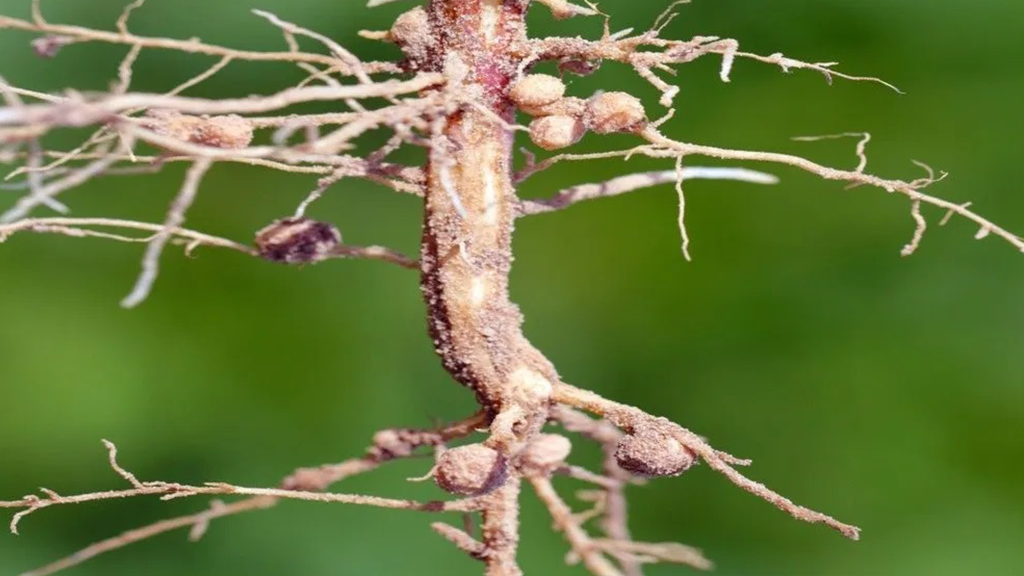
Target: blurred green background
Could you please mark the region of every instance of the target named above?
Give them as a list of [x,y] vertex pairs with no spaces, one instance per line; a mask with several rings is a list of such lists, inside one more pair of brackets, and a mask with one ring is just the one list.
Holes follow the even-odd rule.
[[[961,221],[930,229],[917,256],[898,256],[913,228],[906,201],[868,188],[850,191],[791,169],[768,167],[784,179],[778,187],[696,182],[687,187],[693,264],[679,256],[674,193],[669,186],[523,221],[517,229],[513,296],[527,314],[527,333],[570,381],[663,414],[712,439],[718,447],[756,460],[749,473],[786,495],[863,527],[859,544],[789,518],[703,467],[632,491],[633,528],[641,540],[678,540],[704,548],[722,576],[1017,575],[1024,573],[1024,313],[1024,258],[999,240],[973,241],[974,228]],[[372,262],[340,261],[302,269],[277,266],[223,251],[168,252],[154,295],[136,311],[116,306],[137,275],[140,246],[23,234],[0,246],[0,498],[16,498],[42,485],[66,493],[118,487],[98,440],[118,441],[123,463],[144,479],[271,485],[296,466],[335,461],[361,452],[373,430],[461,417],[473,408],[469,393],[450,382],[430,348],[415,273]],[[682,68],[679,112],[665,131],[696,142],[799,153],[840,167],[854,167],[853,142],[793,143],[795,135],[872,131],[870,170],[903,179],[920,176],[914,158],[951,173],[933,192],[974,206],[1014,230],[1024,231],[1024,199],[1020,191],[1024,4],[1014,0],[704,1],[684,8],[665,34],[734,36],[750,51],[841,62],[844,72],[882,76],[908,92],[902,97],[875,85],[840,81],[830,87],[814,72],[783,74],[771,67],[739,61],[731,85],[718,82],[716,58]],[[71,573],[83,575],[478,574],[481,568],[431,533],[425,515],[363,508],[294,503],[216,523],[198,545],[176,532],[94,560]],[[132,18],[134,31],[258,49],[281,47],[278,33],[247,10],[261,7],[335,37],[369,59],[395,53],[354,36],[359,29],[384,29],[406,2],[368,11],[354,0],[152,0]],[[0,574],[16,574],[125,529],[204,507],[202,500],[163,503],[150,499],[47,510],[25,520],[20,537],[0,533]],[[244,241],[271,219],[292,213],[315,179],[219,165],[204,184],[188,225]],[[420,223],[419,201],[359,182],[346,180],[315,205],[312,216],[336,222],[352,243],[381,243],[415,253]],[[26,34],[0,30],[0,72],[15,84],[45,91],[104,89],[113,78],[123,48],[75,45],[50,62],[33,57]],[[159,221],[182,175],[182,165],[153,177],[99,180],[64,196],[78,216],[114,216]],[[526,495],[521,559],[528,575],[585,573],[562,563],[565,547],[533,499]],[[275,92],[300,76],[287,66],[237,64],[193,92],[209,96]],[[135,89],[164,91],[212,63],[210,59],[154,51],[140,58]],[[430,466],[421,458],[348,482],[340,490],[425,498],[439,495],[434,486],[405,482]],[[528,182],[522,193],[539,196],[567,185],[666,164],[615,161],[561,166]],[[122,0],[51,0],[43,4],[51,20],[111,28]],[[601,87],[655,94],[624,67],[608,65],[592,78],[573,80],[570,91],[584,96]],[[615,29],[648,26],[666,2],[604,0]],[[598,34],[599,21],[555,23],[539,9],[531,18],[535,34]],[[27,17],[29,0],[0,0],[0,14]],[[590,138],[580,149],[630,144],[629,138]],[[689,569],[659,565],[650,575],[685,574]],[[580,448],[578,461],[593,462],[594,450]],[[0,206],[11,205],[16,193],[2,192]],[[942,215],[925,209],[932,225]]]

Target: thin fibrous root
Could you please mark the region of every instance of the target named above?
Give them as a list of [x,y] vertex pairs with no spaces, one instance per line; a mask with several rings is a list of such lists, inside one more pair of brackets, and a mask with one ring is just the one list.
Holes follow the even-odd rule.
[[206,495],[238,495],[300,500],[329,503],[344,503],[398,509],[434,512],[463,512],[479,510],[480,502],[473,499],[422,502],[411,500],[386,498],[362,495],[330,493],[274,488],[252,488],[220,482],[206,482],[202,486],[160,481],[141,482],[117,464],[115,444],[105,441],[111,466],[118,475],[128,480],[132,487],[127,489],[103,491],[64,496],[50,489],[41,489],[43,496],[28,495],[18,501],[0,501],[0,508],[18,509],[9,526],[12,533],[17,534],[20,522],[30,514],[51,506],[77,504],[95,501],[121,499],[142,496],[157,496],[164,501]]
[[224,503],[218,500],[213,500],[209,508],[197,513],[167,519],[142,527],[126,531],[116,536],[97,542],[79,550],[71,555],[31,571],[25,572],[19,576],[48,576],[57,572],[76,566],[105,553],[120,549],[137,542],[151,538],[164,533],[186,528],[190,529],[190,541],[196,541],[204,535],[210,522],[223,517],[271,507],[276,504],[277,499],[270,497],[254,497],[230,503]]
[[846,74],[835,70],[836,62],[807,62],[787,57],[779,52],[766,56],[739,50],[738,40],[711,36],[697,36],[689,40],[669,40],[660,38],[659,33],[672,17],[663,14],[652,29],[637,35],[611,35],[607,33],[599,41],[580,38],[548,38],[531,40],[522,57],[529,59],[563,61],[614,61],[630,65],[638,75],[661,92],[660,105],[670,108],[680,88],[668,83],[656,74],[655,70],[672,73],[672,66],[689,63],[705,55],[715,54],[723,57],[719,73],[721,81],[729,83],[734,61],[738,57],[775,65],[787,73],[798,68],[820,72],[830,84],[834,78],[880,84],[898,93],[903,94],[896,86],[879,78]]
[[[224,484],[207,484],[199,488],[161,482],[143,482],[118,463],[116,445],[104,439],[110,468],[132,486],[134,490],[111,491],[66,497],[46,488],[41,491],[46,498],[30,495],[18,501],[0,502],[0,508],[22,509],[12,519],[10,530],[16,534],[20,521],[26,516],[48,506],[145,495],[162,495],[164,500],[203,494],[256,494],[228,504],[214,499],[206,510],[153,523],[95,543],[72,554],[21,576],[45,576],[80,564],[97,556],[164,533],[190,527],[190,540],[197,541],[202,537],[213,520],[246,512],[271,508],[283,499],[335,501],[333,495],[319,493],[341,480],[374,470],[384,463],[411,456],[420,447],[442,445],[448,441],[472,434],[489,420],[486,413],[480,412],[470,417],[438,428],[426,429],[395,428],[383,430],[374,435],[374,440],[364,456],[347,460],[341,463],[297,470],[282,481],[279,489],[243,489]],[[448,504],[427,503],[426,511],[438,511]],[[471,500],[467,499],[455,507],[475,510]],[[378,505],[366,500],[367,505]]]
[[442,522],[436,522],[431,524],[431,528],[437,533],[450,542],[463,552],[474,558],[482,560],[485,554],[487,549],[485,545],[474,538],[465,531]]
[[196,161],[188,171],[178,194],[173,202],[163,225],[157,233],[148,243],[142,263],[142,270],[132,290],[121,302],[122,307],[127,308],[135,307],[148,297],[159,271],[159,260],[164,248],[173,235],[173,230],[185,222],[185,213],[195,200],[201,180],[212,165],[212,161],[201,159]]
[[422,74],[409,80],[390,80],[364,85],[328,86],[315,86],[287,89],[273,95],[232,99],[212,99],[139,93],[115,94],[94,101],[68,100],[53,104],[32,104],[17,108],[0,108],[0,126],[24,125],[81,126],[107,121],[114,115],[137,108],[172,109],[183,114],[252,114],[265,113],[303,103],[341,100],[357,98],[376,98],[414,93],[444,83],[443,76],[436,74]]
[[557,529],[563,533],[568,541],[574,554],[579,557],[587,568],[596,576],[622,576],[622,572],[603,555],[601,550],[595,546],[591,538],[575,519],[571,510],[556,492],[551,482],[547,477],[531,475],[528,479],[540,499],[548,509]]
[[[653,146],[641,149],[637,152],[651,157],[676,158],[683,156],[702,156],[732,161],[745,161],[764,162],[792,166],[826,179],[844,182],[851,185],[867,185],[879,188],[889,193],[899,193],[909,198],[913,204],[929,204],[957,214],[979,226],[978,239],[993,234],[1005,240],[1020,251],[1024,252],[1024,239],[987,219],[968,209],[968,205],[959,204],[926,194],[921,190],[943,178],[945,174],[937,176],[927,166],[928,175],[912,181],[886,179],[859,171],[840,170],[822,165],[802,157],[779,153],[729,149],[681,142],[667,138],[654,128],[647,128],[640,135]],[[920,242],[919,234],[923,234],[922,219],[918,211],[911,209],[917,224],[915,239],[903,250],[904,254],[912,253]],[[863,164],[863,140],[858,149]]]
[[[62,38],[64,44],[75,42],[97,42],[116,45],[139,46],[145,49],[162,49],[188,53],[224,57],[229,56],[238,60],[257,61],[301,62],[331,66],[337,66],[339,62],[336,57],[322,54],[294,52],[266,52],[246,50],[240,50],[204,43],[194,39],[186,40],[138,36],[130,33],[101,31],[78,26],[53,24],[38,21],[32,22],[0,15],[0,29],[13,29],[44,34],[46,38]],[[365,63],[364,69],[371,73],[398,73],[402,70],[393,63],[387,62]],[[338,72],[345,74],[354,74],[353,70],[342,68]]]
[[726,180],[762,184],[776,184],[779,178],[766,173],[740,168],[716,167],[697,167],[683,167],[681,171],[669,170],[643,172],[616,177],[602,183],[580,184],[556,193],[549,198],[524,200],[520,202],[519,215],[524,216],[553,212],[566,208],[583,201],[616,196],[665,184],[674,183],[680,178],[685,181],[697,179]]
[[[55,217],[51,218],[35,218],[18,220],[8,224],[0,224],[0,244],[18,232],[48,233],[80,238],[97,238],[130,243],[150,243],[160,232],[169,233],[171,243],[184,245],[187,254],[191,255],[197,248],[204,246],[230,249],[251,256],[259,256],[255,248],[227,239],[180,227],[127,220],[104,218],[75,218]],[[416,269],[418,265],[416,260],[383,246],[362,246],[343,244],[336,247],[325,259],[347,259],[351,258],[377,260],[394,264],[409,269]],[[102,231],[103,228],[118,228],[152,233],[145,237],[134,237]]]

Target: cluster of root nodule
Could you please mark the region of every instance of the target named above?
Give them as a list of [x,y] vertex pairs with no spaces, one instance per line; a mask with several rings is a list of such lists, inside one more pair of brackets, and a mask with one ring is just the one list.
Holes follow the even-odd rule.
[[[557,434],[543,433],[533,436],[513,460],[483,443],[475,443],[440,451],[432,475],[438,486],[449,493],[462,496],[480,496],[492,492],[506,482],[511,468],[515,467],[518,473],[529,477],[569,471],[567,461],[573,445],[567,437]],[[613,462],[606,462],[608,466],[616,466],[624,473],[641,478],[679,475],[696,462],[696,455],[668,435],[650,431],[643,431],[630,434],[623,434],[617,441],[608,443]],[[605,477],[599,484],[610,480]]]
[[[542,433],[534,436],[511,463],[509,458],[483,443],[468,444],[439,452],[432,476],[439,487],[449,493],[462,496],[482,496],[505,484],[512,466],[517,467],[517,472],[526,476],[545,476],[569,471],[567,461],[572,449],[572,442],[561,434]],[[617,440],[605,442],[605,448],[613,457],[605,464],[610,467],[617,467],[622,473],[642,478],[680,475],[696,462],[696,455],[669,435],[653,430],[644,429],[628,434],[616,434]],[[611,483],[610,477],[601,480]]]
[[244,118],[238,115],[208,116],[198,116],[183,114],[174,110],[155,109],[148,112],[147,117],[142,126],[178,141],[225,149],[244,149],[252,142],[254,134],[253,126]]
[[509,98],[522,111],[534,117],[528,128],[531,142],[546,150],[558,150],[575,144],[589,131],[601,134],[620,132],[635,132],[644,128],[647,119],[643,105],[639,99],[625,92],[602,92],[586,100],[575,97],[565,97],[565,85],[560,78],[544,74],[530,74],[517,81],[510,91]]

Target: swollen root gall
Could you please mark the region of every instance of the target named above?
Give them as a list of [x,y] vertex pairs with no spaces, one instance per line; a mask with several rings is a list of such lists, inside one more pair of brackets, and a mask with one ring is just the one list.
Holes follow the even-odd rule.
[[620,441],[615,452],[616,461],[623,469],[640,476],[656,477],[661,476],[671,476],[681,474],[696,462],[695,455],[668,434],[652,430],[638,430],[632,434],[624,436]]
[[532,141],[538,146],[547,150],[555,150],[568,147],[578,142],[586,132],[586,127],[581,120],[572,116],[554,115],[537,118],[529,124],[529,134]]
[[588,128],[599,134],[632,131],[639,129],[646,123],[646,116],[644,108],[639,99],[629,94],[622,92],[606,92],[593,97],[588,103],[586,117]]
[[253,141],[253,128],[243,117],[236,115],[202,117],[189,139],[194,143],[218,148],[233,149],[239,149],[246,148]]
[[440,455],[433,475],[438,486],[449,493],[465,496],[473,496],[487,493],[502,485],[507,477],[507,460],[495,450],[482,444],[471,444],[447,450]]
[[510,100],[519,108],[525,112],[536,115],[543,107],[558,101],[564,96],[566,88],[564,83],[560,79],[553,76],[542,74],[531,74],[520,79],[512,88],[509,93]]
[[526,473],[547,474],[564,464],[570,454],[572,447],[570,440],[562,435],[554,434],[540,434],[526,446],[520,455],[520,466]]
[[288,218],[275,221],[256,233],[255,242],[259,255],[265,259],[275,262],[291,264],[313,263],[328,258],[341,243],[341,234],[333,225],[304,218]]
[[407,63],[414,69],[422,67],[429,59],[430,52],[434,46],[434,37],[432,33],[427,12],[423,7],[417,7],[400,15],[388,33],[388,39],[398,44],[408,59]]
[[146,128],[165,136],[186,142],[223,149],[244,149],[253,141],[253,129],[251,124],[241,116],[236,115],[210,116],[196,116],[183,114],[172,110],[150,110],[142,124]]

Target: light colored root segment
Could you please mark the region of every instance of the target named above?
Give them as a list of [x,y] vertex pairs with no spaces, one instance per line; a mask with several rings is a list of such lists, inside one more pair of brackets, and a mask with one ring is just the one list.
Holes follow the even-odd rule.
[[186,211],[190,208],[197,194],[200,182],[212,164],[209,160],[202,159],[194,163],[187,173],[178,195],[173,202],[165,222],[158,233],[148,243],[142,263],[142,271],[133,289],[121,302],[123,308],[133,308],[142,302],[149,294],[158,274],[159,266],[159,260],[164,248],[170,240],[174,230],[184,223]]
[[[594,538],[584,529],[579,515],[575,514],[554,488],[550,478],[542,476],[529,476],[529,481],[541,502],[547,507],[557,530],[563,533],[571,548],[570,563],[581,562],[594,576],[624,576],[638,571],[629,567],[645,563],[675,563],[706,570],[714,566],[697,549],[677,543],[657,543],[635,542],[630,539]],[[620,567],[610,560],[609,556],[621,561]]]
[[238,114],[262,114],[305,103],[377,98],[414,93],[443,83],[443,78],[435,74],[425,74],[406,81],[391,80],[367,85],[317,86],[287,89],[272,95],[257,97],[215,100],[202,98],[141,93],[115,94],[95,101],[73,100],[63,101],[67,116],[63,118],[56,115],[53,104],[28,104],[20,109],[0,109],[0,126],[24,125],[79,126],[107,121],[110,115],[122,113],[136,108],[157,109],[172,109],[184,114],[206,114],[215,115]]
[[622,572],[609,561],[586,532],[581,527],[567,504],[561,499],[548,478],[537,476],[529,479],[539,499],[544,503],[552,517],[556,528],[564,534],[574,553],[595,576],[622,576]]
[[[43,34],[33,45],[42,57],[52,57],[69,43],[92,41],[127,45],[129,49],[117,69],[117,80],[106,95],[85,97],[76,93],[56,97],[10,86],[0,78],[0,95],[8,105],[0,108],[0,143],[15,143],[0,149],[0,162],[17,160],[19,143],[29,138],[24,166],[7,175],[7,180],[24,174],[27,194],[0,216],[0,241],[14,231],[26,230],[147,243],[141,271],[131,292],[122,300],[122,307],[136,307],[149,296],[158,275],[160,258],[168,243],[187,242],[189,250],[206,243],[252,253],[246,246],[182,228],[186,212],[195,199],[199,182],[215,161],[239,162],[291,172],[325,174],[323,190],[346,177],[360,177],[412,194],[422,194],[421,170],[383,163],[385,154],[370,155],[366,160],[338,154],[365,132],[387,126],[396,130],[395,149],[414,138],[413,127],[423,127],[423,117],[439,105],[442,97],[416,97],[423,90],[444,83],[440,75],[427,73],[404,80],[375,81],[370,74],[399,71],[397,66],[362,62],[333,40],[259,10],[256,14],[282,30],[292,49],[287,53],[239,51],[202,43],[136,36],[129,29],[129,18],[145,1],[137,0],[127,6],[116,22],[117,33],[50,24],[35,5],[31,22],[0,16],[0,27]],[[99,176],[157,171],[171,161],[187,161],[193,164],[156,234],[143,240],[74,224],[98,219],[29,219],[34,210],[44,207],[63,213],[69,212],[58,196]],[[191,98],[180,94],[217,74],[234,60],[291,62],[310,73],[310,79],[274,94],[224,99]],[[199,74],[160,95],[129,92],[135,63],[143,50],[164,49],[218,56],[219,60]],[[101,125],[82,145],[65,154],[42,149],[38,139],[56,128]],[[343,245],[325,257],[377,259],[416,269],[418,262],[385,247]],[[315,115],[288,114],[273,118],[250,116],[315,101],[347,103],[353,112]],[[306,36],[322,43],[332,56],[303,53],[298,48],[294,36]],[[272,146],[250,146],[255,129],[275,129]],[[134,152],[137,141],[161,148],[166,154],[142,159]],[[384,99],[390,104],[371,111],[359,101]],[[308,141],[292,147],[288,141],[295,132],[305,132]],[[332,75],[352,75],[359,84],[344,85]],[[149,229],[148,223],[130,222],[126,228]],[[340,127],[321,136],[318,129],[332,124]],[[125,169],[116,165],[123,162],[136,165]],[[41,160],[52,155],[57,158],[47,164]],[[42,103],[25,103],[23,96]]]
[[190,530],[190,540],[195,541],[201,538],[212,521],[223,517],[272,507],[277,501],[270,497],[255,497],[227,504],[217,500],[212,501],[209,508],[201,512],[168,519],[143,527],[127,531],[117,536],[97,542],[80,550],[69,556],[34,570],[23,573],[19,576],[45,576],[74,567],[100,555],[164,533],[186,528]]
[[390,461],[411,456],[419,448],[426,446],[439,446],[451,440],[472,434],[487,422],[487,414],[478,413],[470,417],[436,429],[390,429],[379,432],[364,456],[335,464],[299,469],[282,481],[280,488],[272,489],[245,488],[221,483],[209,483],[196,487],[166,482],[143,482],[119,463],[116,445],[104,439],[110,468],[130,485],[130,489],[63,496],[52,490],[42,489],[42,496],[30,495],[16,501],[0,501],[0,508],[19,510],[12,518],[10,529],[16,535],[20,523],[26,516],[50,506],[153,495],[165,500],[209,494],[246,495],[250,497],[230,503],[213,500],[206,510],[161,521],[97,542],[66,557],[33,571],[26,572],[21,576],[45,576],[83,563],[97,556],[170,531],[188,528],[190,540],[197,541],[204,535],[213,520],[252,511],[271,508],[281,500],[292,499],[323,502],[358,503],[375,506],[435,512],[450,511],[471,511],[479,508],[473,500],[419,503],[321,492],[334,484],[352,476],[369,472]]
[[853,187],[865,185],[881,189],[888,193],[899,193],[911,200],[911,211],[916,227],[913,240],[900,251],[905,256],[911,255],[919,246],[927,224],[920,212],[921,204],[929,204],[947,210],[947,215],[956,214],[976,224],[979,228],[976,238],[981,239],[991,235],[996,235],[1012,245],[1019,251],[1024,252],[1024,239],[969,209],[970,204],[959,204],[927,194],[921,191],[944,178],[945,174],[936,175],[930,167],[918,162],[914,162],[926,172],[925,176],[909,181],[883,178],[860,171],[866,164],[865,148],[867,141],[866,135],[860,141],[857,148],[859,160],[858,169],[851,171],[828,167],[799,156],[779,153],[728,149],[671,140],[652,127],[643,131],[641,135],[652,146],[639,149],[639,153],[652,157],[675,158],[690,156],[701,156],[733,161],[753,161],[792,166],[826,179],[844,182]]
[[131,484],[131,488],[64,496],[50,489],[41,489],[43,496],[29,495],[17,501],[0,501],[0,508],[21,509],[13,517],[10,526],[11,533],[17,534],[20,522],[30,514],[52,506],[76,504],[97,501],[129,498],[141,496],[155,496],[165,501],[198,496],[225,495],[251,496],[310,501],[315,502],[353,504],[398,509],[437,512],[448,511],[461,512],[477,510],[478,502],[469,499],[444,502],[426,502],[361,495],[326,493],[295,489],[263,488],[246,487],[222,482],[208,482],[200,486],[161,481],[140,482],[116,463],[116,447],[111,443],[105,442],[109,453],[109,460],[114,471]]
[[[105,218],[60,218],[34,218],[18,220],[8,224],[0,224],[0,244],[18,232],[50,233],[76,238],[96,238],[128,243],[151,243],[161,233],[169,234],[168,243],[184,245],[186,254],[191,255],[197,248],[205,246],[229,249],[258,258],[257,250],[246,244],[184,228],[144,222]],[[409,269],[418,269],[418,261],[391,249],[381,246],[361,246],[342,244],[333,250],[325,259],[342,259],[351,258],[377,260],[394,264]],[[148,236],[137,237],[104,231],[106,229],[118,229],[128,231],[149,232]]]
[[487,551],[486,545],[476,539],[465,531],[442,522],[436,522],[431,524],[431,528],[437,533],[454,545],[463,552],[476,559],[482,559]]
[[[99,238],[130,243],[147,242],[165,227],[160,224],[105,218],[34,218],[19,220],[9,224],[0,224],[0,242],[4,242],[11,236],[20,232],[49,233],[81,238]],[[174,238],[187,244],[192,249],[201,246],[207,246],[227,248],[251,255],[256,255],[251,247],[226,239],[183,228],[173,227],[169,229]],[[153,235],[145,237],[133,237],[102,231],[106,229],[147,232]]]
[[533,0],[549,8],[553,16],[557,19],[562,19],[577,16],[595,16],[601,13],[593,7],[585,7],[572,3],[567,0]]
[[605,182],[582,184],[560,191],[548,198],[521,201],[519,209],[520,216],[548,213],[564,209],[583,201],[612,197],[683,180],[726,180],[749,183],[764,184],[777,184],[778,178],[770,174],[742,168],[716,167],[683,167],[681,171],[669,170],[643,172],[616,177]]
[[[199,54],[253,61],[270,61],[317,64],[335,66],[339,64],[336,58],[330,55],[300,52],[269,52],[240,50],[204,43],[194,39],[184,40],[141,36],[130,33],[96,30],[78,26],[68,25],[52,24],[40,19],[29,21],[0,15],[0,29],[8,29],[32,32],[56,39],[64,39],[65,44],[76,42],[96,42],[116,45],[139,46],[144,49],[168,50],[192,54]],[[388,62],[367,63],[367,70],[373,73],[396,73],[401,71],[395,64]],[[348,75],[355,74],[352,70],[341,68],[337,72]]]
[[699,436],[676,424],[651,416],[637,408],[608,400],[594,393],[559,382],[555,388],[553,399],[562,404],[587,411],[607,419],[626,431],[646,426],[662,429],[707,463],[710,467],[724,475],[737,486],[769,502],[797,519],[811,523],[822,523],[855,540],[859,539],[860,528],[839,521],[831,517],[798,505],[761,484],[747,478],[731,465],[740,461],[713,448]]
[[482,558],[486,565],[486,576],[524,576],[517,562],[517,555],[519,539],[519,500],[521,489],[521,479],[517,474],[510,477],[504,484],[485,497],[481,507],[482,521],[482,542],[484,546]]
[[680,88],[665,81],[657,72],[673,74],[673,66],[685,64],[707,55],[721,55],[720,81],[729,82],[735,58],[745,58],[777,66],[785,72],[801,69],[819,72],[830,84],[835,78],[876,83],[902,94],[897,87],[879,78],[847,74],[835,70],[836,62],[807,62],[776,53],[766,56],[739,50],[739,42],[735,39],[712,36],[697,36],[689,40],[673,40],[660,37],[661,32],[675,17],[674,8],[688,2],[675,2],[657,19],[652,27],[640,34],[632,34],[632,29],[610,35],[607,23],[601,40],[588,40],[581,38],[547,38],[533,40],[525,56],[541,54],[544,59],[557,60],[576,58],[597,61],[610,60],[630,65],[639,76],[661,92],[660,105],[670,109]]
[[686,206],[686,202],[683,185],[684,176],[683,157],[676,158],[676,166],[675,170],[676,176],[676,181],[675,185],[678,201],[678,215],[677,222],[682,242],[681,248],[684,258],[688,261],[692,260],[689,249],[690,240],[687,228],[685,222]]

